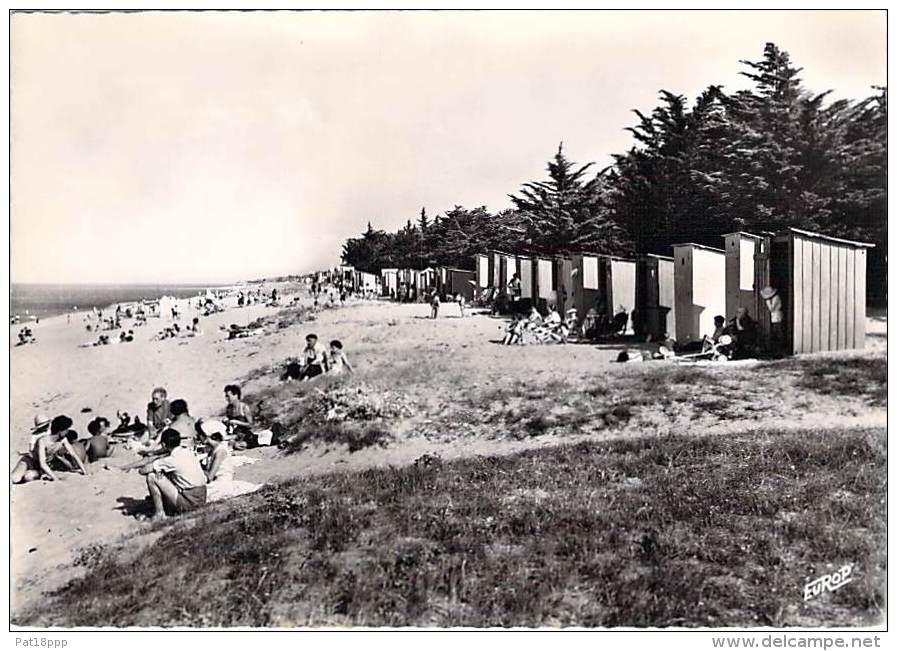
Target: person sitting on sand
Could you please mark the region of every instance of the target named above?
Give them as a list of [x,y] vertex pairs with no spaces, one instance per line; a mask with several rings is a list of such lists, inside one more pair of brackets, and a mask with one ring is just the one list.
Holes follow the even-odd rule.
[[253,417],[251,409],[247,404],[242,401],[242,393],[241,388],[237,385],[231,384],[224,387],[224,393],[227,404],[226,409],[226,416],[223,422],[231,434],[237,434],[250,432],[253,424]]
[[507,345],[512,345],[520,342],[525,322],[525,319],[519,315],[514,315],[514,316],[506,328],[506,333],[502,340],[502,344]]
[[316,334],[310,334],[306,336],[306,346],[302,353],[302,363],[297,363],[293,362],[288,366],[287,373],[287,379],[308,380],[320,375],[329,369],[329,362],[326,348],[318,342],[318,338]]
[[440,299],[438,293],[434,290],[431,295],[430,301],[431,311],[431,318],[437,319],[440,306]]
[[347,372],[352,373],[354,371],[347,358],[344,351],[342,342],[338,340],[334,340],[330,342],[330,350],[329,354],[330,360],[330,373],[337,375],[341,375]]
[[54,471],[78,469],[85,475],[90,475],[88,469],[78,456],[68,439],[68,434],[73,423],[69,417],[61,415],[53,419],[50,425],[50,431],[37,439],[30,453],[23,454],[11,473],[10,478],[13,484],[24,483],[43,478],[54,481],[58,479]]
[[736,315],[728,322],[727,329],[727,333],[734,337],[735,343],[733,357],[743,359],[756,354],[757,334],[757,324],[749,315],[746,308],[740,307],[736,309]]
[[709,337],[705,336],[702,342],[701,349],[702,352],[707,352],[713,349],[715,345],[719,343],[722,336],[727,334],[726,319],[721,315],[716,315],[714,318],[714,331]]
[[535,306],[532,306],[526,323],[530,326],[535,326],[542,325],[544,321],[543,318]]
[[70,445],[74,454],[73,458],[60,457],[60,461],[69,471],[75,471],[75,459],[79,460],[82,464],[87,464],[88,460],[86,445],[80,441],[78,433],[73,430],[69,430],[66,434],[66,438]]
[[178,432],[180,436],[181,445],[192,450],[194,446],[196,433],[195,426],[196,422],[194,418],[189,414],[187,402],[182,399],[175,399],[170,404],[170,411],[173,418],[172,421],[168,427]]
[[204,441],[208,449],[208,455],[201,463],[208,483],[210,483],[217,479],[224,469],[225,462],[230,455],[228,445],[224,442],[225,426],[220,421],[208,420],[201,424],[204,436]]
[[207,479],[197,457],[191,448],[183,445],[180,434],[177,430],[169,428],[161,433],[161,443],[164,454],[144,464],[139,470],[140,474],[145,476],[148,490],[153,503],[154,511],[152,520],[156,521],[165,519],[168,513],[175,515],[188,512],[206,503],[207,497]]
[[157,387],[152,390],[151,401],[147,404],[146,421],[147,430],[146,434],[148,439],[155,439],[159,433],[163,430],[170,424],[172,417],[170,410],[170,404],[167,398],[167,390],[163,387]]
[[88,461],[92,463],[102,458],[106,458],[113,455],[115,449],[108,439],[107,433],[110,427],[110,423],[105,417],[98,417],[89,422],[87,428],[88,432],[91,436],[87,441],[85,446]]
[[29,450],[33,449],[37,439],[47,435],[50,431],[51,419],[47,416],[43,414],[37,414],[34,418],[30,437]]

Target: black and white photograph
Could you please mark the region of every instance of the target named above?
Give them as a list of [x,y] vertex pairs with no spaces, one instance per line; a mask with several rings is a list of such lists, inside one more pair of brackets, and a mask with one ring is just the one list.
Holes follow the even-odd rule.
[[[449,644],[493,644],[510,638],[465,639],[460,631],[578,631],[660,646],[700,633],[686,648],[879,648],[887,633],[887,149],[888,15],[886,9],[605,8],[315,7],[14,8],[9,11],[9,647],[94,648],[165,644],[179,632],[367,631],[348,643],[376,644],[376,632],[431,631],[452,634]],[[297,650],[305,642],[288,634],[259,642]],[[596,649],[603,636],[577,640]]]

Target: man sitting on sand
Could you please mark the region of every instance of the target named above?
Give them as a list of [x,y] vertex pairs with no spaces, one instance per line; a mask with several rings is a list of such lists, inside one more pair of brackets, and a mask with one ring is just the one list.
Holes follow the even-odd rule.
[[[85,475],[89,475],[87,468],[73,448],[68,436],[73,422],[68,416],[60,415],[52,420],[49,433],[37,438],[32,450],[28,453],[22,455],[19,461],[12,471],[10,478],[13,484],[24,483],[44,478],[51,481],[58,480],[54,470],[72,470],[76,468]],[[76,441],[78,434],[73,434]]]
[[158,387],[152,390],[151,401],[147,406],[146,422],[147,428],[147,437],[150,439],[155,439],[159,433],[167,427],[171,421],[170,405],[167,396],[166,388]]
[[140,468],[139,473],[146,476],[146,483],[154,508],[153,521],[164,520],[169,512],[173,515],[185,513],[205,504],[207,499],[206,476],[194,452],[190,449],[183,446],[179,432],[173,429],[166,429],[161,435],[161,442],[165,454],[148,462]]
[[322,374],[329,369],[329,362],[326,348],[318,342],[318,338],[316,334],[310,334],[306,336],[306,346],[302,353],[302,363],[291,362],[288,366],[284,379],[291,379],[304,380],[311,379]]
[[182,399],[176,399],[171,402],[170,409],[173,419],[169,427],[180,434],[181,445],[188,448],[192,451],[195,443],[195,438],[196,432],[195,428],[196,420],[189,414],[187,402]]
[[[195,443],[196,429],[195,430],[196,421],[189,413],[186,401],[182,399],[175,399],[170,404],[171,423],[167,425],[167,429],[173,429],[180,434],[182,445],[187,446],[192,451]],[[147,449],[138,450],[138,454],[145,457],[158,456],[166,452],[161,444],[161,438],[156,438],[147,442]]]

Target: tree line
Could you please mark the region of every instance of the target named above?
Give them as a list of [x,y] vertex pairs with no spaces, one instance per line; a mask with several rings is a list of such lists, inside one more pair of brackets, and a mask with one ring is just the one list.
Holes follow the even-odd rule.
[[721,234],[738,230],[761,232],[796,227],[875,244],[868,261],[870,299],[883,301],[886,294],[887,221],[887,89],[873,86],[871,96],[859,101],[833,100],[830,91],[812,95],[804,86],[787,52],[768,42],[760,61],[741,61],[744,75],[754,83],[750,89],[727,94],[721,86],[710,86],[690,105],[685,97],[662,89],[658,106],[648,114],[635,109],[636,123],[628,128],[636,142],[626,153],[613,155],[613,165],[597,171],[592,163],[578,165],[566,157],[562,143],[547,165],[547,179],[524,183],[510,198],[511,207],[494,214],[483,206],[472,208],[457,206],[431,218],[425,209],[394,233],[376,229],[369,223],[365,232],[344,242],[342,260],[362,270],[377,272],[383,268],[421,268],[438,265],[472,268],[475,254],[491,249],[545,255],[587,252],[631,256],[643,253],[669,255],[671,244],[689,241],[719,247]]

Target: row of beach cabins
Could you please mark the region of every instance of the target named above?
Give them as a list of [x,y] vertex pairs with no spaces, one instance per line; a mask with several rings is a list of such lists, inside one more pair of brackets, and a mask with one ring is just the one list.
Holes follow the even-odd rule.
[[356,290],[393,298],[409,290],[422,299],[435,290],[443,299],[460,294],[471,302],[506,291],[515,273],[519,281],[519,298],[526,305],[554,305],[562,314],[574,309],[580,323],[590,311],[610,320],[622,311],[629,315],[627,333],[659,340],[668,335],[680,342],[694,341],[714,331],[714,316],[734,317],[737,308],[745,308],[758,323],[761,340],[768,342],[770,315],[759,291],[770,285],[779,292],[785,312],[786,340],[793,354],[865,347],[866,308],[866,256],[871,244],[846,240],[790,227],[782,232],[757,234],[738,232],[722,235],[723,249],[688,243],[672,246],[672,256],[642,255],[635,259],[585,253],[566,256],[536,257],[492,250],[475,256],[475,270],[442,267],[423,269],[383,269],[379,275],[344,266],[335,271]]

